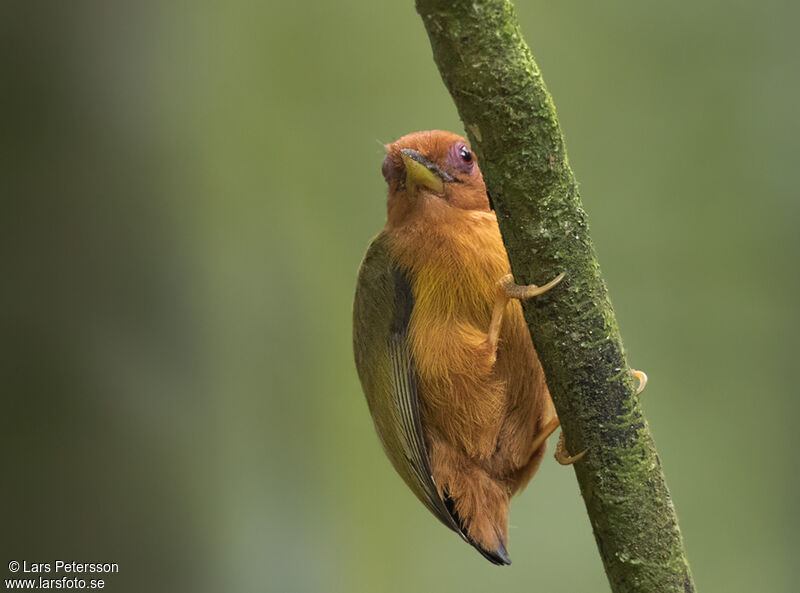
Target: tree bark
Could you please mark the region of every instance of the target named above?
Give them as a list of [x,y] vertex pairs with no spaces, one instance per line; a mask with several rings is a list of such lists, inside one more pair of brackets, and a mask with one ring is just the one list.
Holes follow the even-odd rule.
[[593,248],[575,177],[571,171],[553,102],[521,32],[512,3],[506,0],[415,0],[427,31],[439,71],[453,98],[482,169],[517,284],[543,284],[565,270],[567,278],[555,289],[524,304],[525,315],[571,452],[589,451],[574,467],[612,590],[616,593],[695,591],[676,516],[650,431],[638,401],[617,324]]

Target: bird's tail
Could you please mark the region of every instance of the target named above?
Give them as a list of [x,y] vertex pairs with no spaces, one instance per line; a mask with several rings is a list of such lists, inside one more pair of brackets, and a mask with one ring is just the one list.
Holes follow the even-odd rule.
[[462,534],[468,543],[469,543],[486,559],[493,564],[498,565],[510,565],[511,561],[506,546],[506,542],[504,537],[500,530],[495,527],[495,532],[497,536],[498,546],[495,550],[488,549],[476,541],[469,533],[468,527],[464,520],[461,518],[456,510],[454,500],[449,496],[445,496],[443,500],[448,510],[458,526],[459,526]]

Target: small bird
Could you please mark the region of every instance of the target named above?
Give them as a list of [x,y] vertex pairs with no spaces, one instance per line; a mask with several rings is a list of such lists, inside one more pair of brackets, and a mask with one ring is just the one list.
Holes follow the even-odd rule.
[[[421,502],[435,515],[494,564],[507,565],[509,499],[531,480],[541,463],[548,438],[560,425],[518,300],[543,294],[563,280],[563,272],[543,286],[516,286],[479,166],[465,139],[453,133],[437,130],[409,134],[388,145],[381,171],[388,185],[387,220],[383,231],[372,240],[359,270],[355,297],[353,338],[356,366],[377,433],[393,466]],[[562,465],[576,462],[584,453],[569,457],[560,439],[555,456]]]

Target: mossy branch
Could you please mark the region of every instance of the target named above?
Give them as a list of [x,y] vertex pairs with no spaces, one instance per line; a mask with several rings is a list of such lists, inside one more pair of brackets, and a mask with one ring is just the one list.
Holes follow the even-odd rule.
[[591,242],[574,175],[571,171],[552,99],[520,30],[512,3],[506,0],[416,0],[416,5],[426,27],[440,73],[455,102],[481,166],[517,282],[543,284],[564,270],[568,276],[559,288],[525,304],[524,310],[571,452],[589,449],[587,454],[574,468],[613,592],[694,592],[678,523],[654,444],[638,401],[616,320]]

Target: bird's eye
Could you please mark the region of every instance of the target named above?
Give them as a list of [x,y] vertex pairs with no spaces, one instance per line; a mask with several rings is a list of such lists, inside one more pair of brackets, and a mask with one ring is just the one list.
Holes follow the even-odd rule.
[[457,142],[450,147],[447,162],[457,173],[472,174],[475,164],[474,155],[464,142]]

